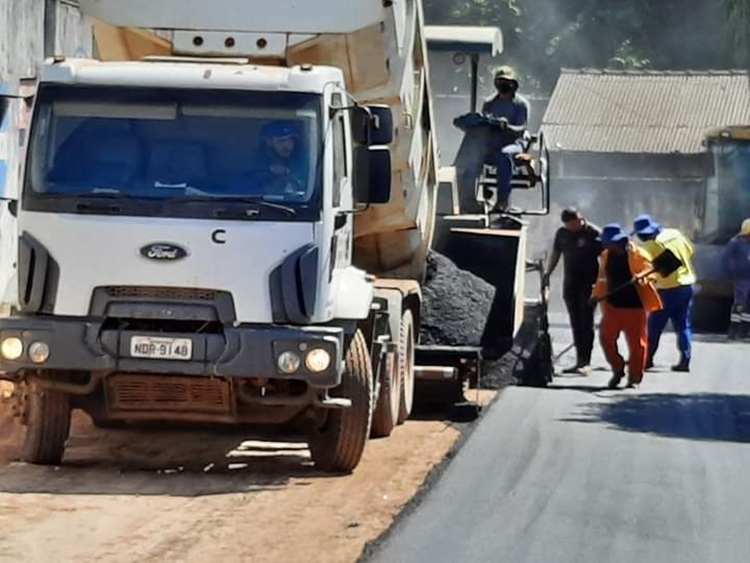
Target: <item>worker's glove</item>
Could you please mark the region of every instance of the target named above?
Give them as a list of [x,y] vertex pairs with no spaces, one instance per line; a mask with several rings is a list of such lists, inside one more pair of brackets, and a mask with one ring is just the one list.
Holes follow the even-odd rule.
[[508,122],[507,118],[503,117],[498,118],[494,117],[491,120],[492,125],[497,127],[502,130],[507,130],[508,126]]

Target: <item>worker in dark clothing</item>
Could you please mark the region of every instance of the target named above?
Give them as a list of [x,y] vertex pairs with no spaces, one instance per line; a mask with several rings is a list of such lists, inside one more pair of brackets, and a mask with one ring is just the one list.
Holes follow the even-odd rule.
[[[510,66],[502,66],[494,73],[494,83],[497,93],[483,104],[481,112],[485,122],[491,124],[490,132],[484,146],[480,150],[472,151],[463,172],[471,182],[480,177],[485,163],[497,168],[497,209],[507,209],[512,188],[512,179],[515,167],[515,158],[523,152],[523,135],[529,119],[529,102],[517,92],[519,85],[515,72]],[[471,114],[457,119],[454,123],[475,115]],[[508,127],[520,128],[520,132],[511,132]]]
[[630,242],[628,236],[619,224],[613,223],[603,227],[601,238],[604,248],[601,256],[599,273],[591,295],[592,300],[600,301],[602,313],[600,328],[600,339],[606,358],[614,373],[607,386],[615,389],[625,375],[625,361],[619,352],[617,343],[620,333],[625,333],[629,351],[627,387],[636,387],[642,382],[648,351],[647,328],[648,314],[662,309],[661,299],[655,287],[653,276],[648,276],[621,289],[628,281],[652,269],[650,257],[646,251]]
[[594,317],[595,307],[590,301],[591,287],[595,283],[599,267],[598,258],[602,248],[599,239],[601,233],[600,229],[586,220],[576,208],[566,208],[561,215],[562,226],[555,235],[552,252],[544,279],[546,286],[562,255],[564,262],[563,295],[570,321],[577,358],[576,364],[564,370],[567,374],[577,373],[588,376],[591,371],[590,364],[595,336],[594,331]]
[[724,269],[733,281],[734,291],[734,299],[730,316],[730,324],[728,336],[732,339],[745,338],[750,337],[750,218],[743,220],[739,233],[730,240],[725,249],[722,259]]

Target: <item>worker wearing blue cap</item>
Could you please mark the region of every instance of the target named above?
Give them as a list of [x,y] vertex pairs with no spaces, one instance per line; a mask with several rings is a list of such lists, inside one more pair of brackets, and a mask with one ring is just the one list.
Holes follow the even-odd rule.
[[256,161],[256,177],[272,195],[280,193],[300,192],[305,191],[306,186],[304,166],[299,157],[297,149],[299,135],[293,123],[283,120],[268,122],[261,130],[260,134],[262,141],[261,152]]
[[[661,308],[661,301],[650,277],[643,275],[652,268],[648,253],[632,243],[620,224],[611,223],[603,227],[600,240],[604,248],[601,256],[598,276],[592,292],[592,299],[600,303],[602,314],[600,326],[600,341],[607,360],[612,368],[613,374],[607,386],[615,389],[625,375],[625,361],[618,350],[618,338],[621,333],[625,334],[629,351],[627,387],[636,387],[642,382],[648,350],[647,331],[647,315]],[[637,276],[644,276],[634,281]]]
[[680,259],[683,265],[667,277],[658,276],[656,286],[663,303],[663,309],[650,315],[648,324],[649,340],[649,352],[646,369],[653,367],[653,360],[659,345],[661,335],[670,319],[678,338],[678,346],[681,360],[671,369],[678,372],[688,372],[690,368],[692,331],[690,316],[694,300],[694,287],[696,276],[692,261],[694,250],[690,240],[677,229],[671,228],[664,228],[649,215],[645,214],[637,217],[634,222],[633,232],[642,242],[643,249],[648,252],[652,260],[667,249]]

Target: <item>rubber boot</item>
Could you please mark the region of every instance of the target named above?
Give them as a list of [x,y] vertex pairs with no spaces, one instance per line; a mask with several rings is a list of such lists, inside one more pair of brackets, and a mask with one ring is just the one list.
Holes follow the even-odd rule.
[[690,370],[689,366],[690,360],[682,356],[679,363],[673,366],[672,366],[671,370],[675,372],[689,372]]
[[613,374],[611,378],[608,383],[608,389],[616,389],[619,385],[624,376],[624,371],[620,371]]
[[731,322],[728,331],[727,335],[730,340],[736,340],[740,338],[741,332],[741,324],[737,322]]
[[649,354],[645,363],[644,368],[645,371],[648,371],[654,368],[653,357],[653,356]]

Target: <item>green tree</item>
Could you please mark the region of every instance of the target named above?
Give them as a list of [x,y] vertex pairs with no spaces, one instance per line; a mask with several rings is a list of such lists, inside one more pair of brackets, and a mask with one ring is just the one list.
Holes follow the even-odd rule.
[[[735,64],[731,43],[727,39],[727,21],[714,0],[529,0],[424,0],[428,22],[465,25],[498,25],[504,32],[506,47],[503,59],[516,66],[525,80],[525,86],[536,85],[538,90],[548,93],[554,85],[561,67],[684,69],[726,68]],[[727,0],[746,4],[748,0]]]

